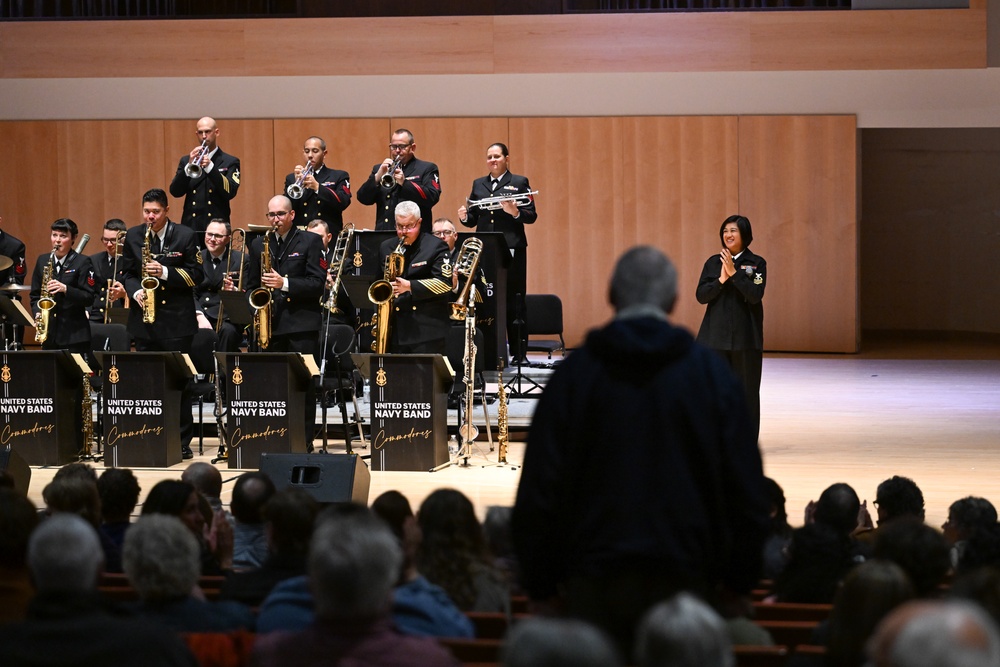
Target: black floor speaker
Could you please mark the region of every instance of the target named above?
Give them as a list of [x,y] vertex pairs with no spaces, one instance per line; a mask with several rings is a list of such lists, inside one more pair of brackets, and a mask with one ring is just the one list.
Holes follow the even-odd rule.
[[272,480],[278,490],[289,488],[298,488],[310,493],[319,503],[332,503],[355,502],[367,506],[371,477],[367,466],[358,454],[325,454],[261,453],[259,470]]
[[13,479],[16,491],[21,494],[27,496],[31,474],[31,469],[22,457],[15,451],[9,448],[0,448],[0,469],[9,474]]

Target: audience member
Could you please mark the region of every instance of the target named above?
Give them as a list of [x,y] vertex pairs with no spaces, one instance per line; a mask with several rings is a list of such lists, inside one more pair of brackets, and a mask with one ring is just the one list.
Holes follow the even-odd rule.
[[681,593],[652,607],[644,617],[637,631],[635,657],[638,667],[733,667],[734,657],[724,620],[711,607],[689,593]]
[[786,567],[775,582],[775,599],[780,602],[809,603],[831,603],[840,582],[854,564],[853,551],[850,539],[827,524],[813,522],[795,530],[789,548],[789,560]]
[[955,579],[949,590],[949,596],[955,599],[966,600],[976,603],[989,614],[996,624],[1000,625],[1000,569],[994,566],[985,566],[961,575]]
[[404,556],[399,579],[393,593],[392,616],[395,625],[403,632],[410,635],[425,636],[471,638],[475,635],[470,620],[455,604],[441,587],[431,583],[419,573],[415,561],[422,543],[422,533],[407,499],[397,491],[387,491],[376,498],[371,507],[373,513],[387,523],[399,542]]
[[306,563],[310,539],[319,510],[319,504],[308,492],[291,487],[274,494],[264,507],[262,513],[269,550],[267,558],[261,567],[240,572],[228,572],[219,596],[224,599],[231,599],[253,606],[259,606],[278,583],[296,577],[304,577],[306,570]]
[[75,462],[64,465],[58,469],[53,477],[53,481],[70,478],[81,478],[92,482],[96,484],[98,480],[98,476],[95,468],[87,463],[79,462]]
[[50,515],[57,513],[70,513],[78,515],[89,523],[97,530],[104,554],[104,568],[106,572],[121,573],[121,548],[100,530],[102,509],[97,484],[83,469],[78,467],[75,472],[61,476],[56,475],[50,483],[44,488],[42,493],[46,506],[46,513]]
[[32,535],[29,544],[28,563],[39,593],[29,605],[26,621],[0,625],[0,664],[14,667],[77,667],[83,665],[112,665],[118,667],[197,667],[196,661],[178,637],[165,628],[125,616],[116,616],[101,605],[97,592],[97,584],[102,566],[103,556],[96,530],[78,515],[58,514],[40,524]]
[[193,462],[182,472],[181,481],[191,484],[209,503],[214,513],[224,509],[221,499],[222,487],[223,483],[221,473],[215,466],[205,462]]
[[179,632],[215,632],[241,629],[254,630],[254,618],[248,607],[228,600],[212,603],[195,594],[200,573],[200,548],[197,540],[180,520],[174,516],[152,514],[141,518],[126,534],[123,552],[123,561],[126,577],[139,594],[140,603],[136,610],[142,616]]
[[262,566],[267,557],[268,548],[262,509],[275,492],[275,485],[267,474],[257,471],[241,474],[235,485],[230,507],[235,521],[233,563],[233,570],[244,570]]
[[1000,663],[1000,636],[994,623],[981,609],[970,603],[957,601],[914,601],[901,606],[884,619],[867,647],[868,663],[874,667],[997,667]]
[[[915,518],[923,523],[925,517],[923,493],[913,480],[900,476],[894,476],[881,482],[877,488],[874,504],[876,508],[879,528],[903,517]],[[859,526],[855,533],[858,539],[864,542],[873,543],[877,538],[877,530],[874,526],[866,506],[859,519]]]
[[787,548],[791,540],[792,528],[788,522],[786,507],[786,499],[782,488],[774,479],[764,477],[764,488],[769,504],[769,532],[763,547],[763,567],[762,576],[767,579],[775,579],[784,568],[787,562]]
[[233,536],[232,528],[219,511],[215,512],[210,527],[206,528],[205,516],[198,501],[201,497],[191,484],[178,480],[162,480],[152,488],[143,505],[142,516],[153,514],[165,514],[178,518],[198,540],[201,550],[201,575],[220,575],[232,567]]
[[141,488],[132,470],[125,468],[106,468],[98,479],[97,487],[101,505],[101,520],[100,533],[113,544],[120,554],[125,534],[131,523],[131,515],[138,503]]
[[994,524],[983,526],[976,530],[964,541],[961,558],[956,569],[956,574],[963,574],[974,571],[985,566],[1000,567],[1000,524]]
[[945,580],[950,567],[950,557],[948,544],[940,533],[912,516],[897,519],[879,528],[874,553],[875,558],[889,560],[897,564],[907,573],[918,597],[935,597],[938,593],[938,588]]
[[398,578],[403,556],[397,540],[386,525],[366,508],[352,506],[338,509],[321,517],[314,533],[309,556],[309,581],[315,597],[316,620],[302,632],[281,632],[258,637],[251,662],[256,667],[274,667],[288,665],[381,665],[397,667],[431,667],[460,664],[433,639],[405,635],[393,628],[388,615],[392,590]]
[[511,530],[511,518],[513,514],[513,507],[507,506],[489,506],[483,522],[483,532],[487,548],[492,555],[494,565],[502,574],[508,583],[512,595],[524,595],[524,591],[520,585],[520,575],[516,555],[514,551]]
[[537,616],[525,619],[512,626],[505,640],[501,658],[502,667],[617,667],[623,664],[610,640],[597,628],[585,622],[571,619],[556,619]]
[[997,512],[994,506],[987,499],[971,496],[953,502],[949,508],[948,519],[942,526],[944,536],[951,546],[951,563],[953,568],[958,568],[966,542],[975,532],[981,529],[993,527],[997,524]]
[[441,587],[462,611],[509,612],[510,590],[501,572],[493,566],[473,505],[465,495],[454,489],[438,489],[430,494],[421,505],[418,515],[418,523],[423,535],[422,543],[417,556],[417,569],[431,582]]
[[24,618],[29,602],[35,593],[27,565],[27,552],[30,535],[39,523],[39,515],[34,505],[26,497],[12,489],[0,489],[0,624]]

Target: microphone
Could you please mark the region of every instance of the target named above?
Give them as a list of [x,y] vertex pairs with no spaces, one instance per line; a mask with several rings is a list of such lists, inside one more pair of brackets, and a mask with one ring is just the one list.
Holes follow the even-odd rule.
[[91,238],[89,234],[84,233],[81,238],[75,249],[76,254],[81,254]]

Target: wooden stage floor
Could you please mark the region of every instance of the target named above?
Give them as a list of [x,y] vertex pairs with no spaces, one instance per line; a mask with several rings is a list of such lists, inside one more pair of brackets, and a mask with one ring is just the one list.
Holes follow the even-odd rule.
[[[974,494],[1000,504],[1000,360],[1000,345],[920,343],[872,345],[859,355],[766,355],[763,368],[761,445],[766,473],[784,487],[790,523],[800,526],[805,505],[832,482],[849,482],[870,505],[879,481],[896,474],[913,478],[924,492],[928,524],[938,527],[946,520],[948,507],[955,499]],[[415,509],[430,492],[441,487],[458,488],[470,497],[481,517],[488,506],[511,504],[515,495],[524,448],[523,442],[511,442],[507,458],[511,466],[497,467],[497,456],[484,441],[473,452],[469,467],[450,467],[438,472],[373,472],[370,501],[386,490],[397,489],[409,498]],[[177,478],[188,462],[170,468],[137,470],[144,495],[160,479]],[[29,497],[40,506],[42,488],[50,481],[56,469],[33,467]],[[527,421],[536,401],[524,399],[512,403],[511,410]],[[217,439],[205,441],[205,453],[194,459],[209,462],[216,452]],[[226,501],[238,472],[222,468]],[[608,455],[632,456],[626,442]],[[343,452],[343,441],[334,441],[330,451]]]

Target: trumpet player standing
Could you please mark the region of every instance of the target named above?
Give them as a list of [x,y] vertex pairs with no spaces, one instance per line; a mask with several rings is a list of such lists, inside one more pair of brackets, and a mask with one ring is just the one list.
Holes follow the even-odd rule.
[[419,217],[423,220],[421,232],[431,234],[432,208],[438,202],[441,192],[438,165],[415,158],[416,145],[412,133],[405,129],[397,129],[391,136],[389,147],[389,157],[373,167],[371,174],[358,191],[357,195],[359,203],[376,206],[375,230],[395,230],[397,204],[406,201],[414,202],[419,208]]
[[[193,339],[198,327],[195,310],[194,289],[203,279],[202,257],[199,253],[195,233],[188,227],[168,220],[167,195],[161,188],[146,191],[142,199],[143,223],[127,230],[124,243],[125,287],[133,302],[129,313],[128,330],[134,339],[136,351],[172,351],[190,353]],[[189,386],[181,392],[180,429],[183,459],[193,458],[190,448],[192,433],[192,394]],[[153,279],[158,282],[154,288],[144,289],[142,284]],[[146,301],[147,290],[153,298],[151,307]],[[149,251],[147,262],[143,262],[147,242]]]
[[380,246],[379,265],[385,266],[386,258],[402,244],[403,271],[393,282],[393,301],[390,320],[389,351],[393,353],[445,353],[445,341],[450,325],[450,302],[453,296],[449,248],[445,242],[421,231],[420,209],[415,202],[404,201],[395,208],[395,227],[398,238],[385,240]]
[[230,222],[217,219],[209,223],[205,233],[205,249],[201,251],[204,278],[195,289],[194,293],[197,305],[196,314],[200,328],[214,329],[217,333],[217,341],[216,350],[220,352],[237,352],[242,338],[242,331],[232,324],[226,316],[224,309],[222,313],[223,321],[219,324],[218,319],[220,315],[220,291],[237,289],[240,271],[243,261],[243,253],[230,248],[231,236]]
[[[499,209],[473,205],[460,207],[458,213],[459,220],[465,227],[474,227],[479,232],[502,232],[513,257],[507,274],[506,309],[507,338],[512,356],[516,359],[525,359],[527,336],[526,315],[523,311],[523,299],[526,292],[526,255],[527,241],[524,225],[535,223],[537,216],[529,182],[527,177],[513,174],[508,170],[509,152],[505,143],[495,143],[488,147],[486,155],[489,174],[474,181],[469,199],[473,202],[499,197],[511,197],[501,202]],[[522,325],[519,333],[515,323],[519,314]],[[518,202],[514,198],[518,195],[522,196]]]
[[351,196],[348,172],[328,167],[325,163],[327,152],[327,143],[321,138],[313,135],[304,142],[303,151],[305,164],[295,166],[294,171],[285,177],[285,191],[291,200],[297,224],[303,230],[310,221],[318,219],[324,220],[334,235],[339,233],[343,225],[343,211],[351,204]]
[[[43,349],[64,349],[86,355],[91,351],[91,338],[87,308],[93,301],[96,281],[93,266],[89,258],[75,252],[73,246],[78,234],[78,228],[75,221],[62,217],[51,224],[50,240],[53,251],[38,256],[32,277],[30,297],[31,304],[37,323],[40,312],[39,301],[45,299],[51,307],[46,320]],[[49,274],[47,282],[42,279],[47,270]]]
[[240,159],[224,152],[216,145],[220,130],[212,117],[203,117],[197,122],[196,131],[199,143],[190,153],[180,158],[177,170],[168,188],[172,197],[185,198],[181,222],[198,233],[196,240],[201,241],[201,235],[213,218],[230,219],[231,213],[230,201],[236,196],[240,183]]

